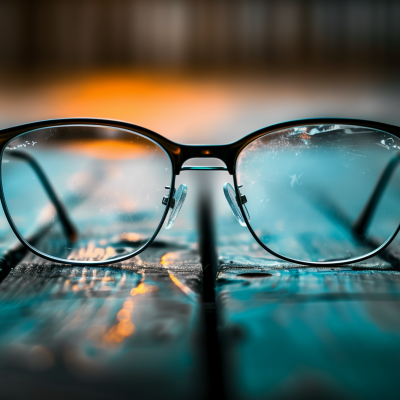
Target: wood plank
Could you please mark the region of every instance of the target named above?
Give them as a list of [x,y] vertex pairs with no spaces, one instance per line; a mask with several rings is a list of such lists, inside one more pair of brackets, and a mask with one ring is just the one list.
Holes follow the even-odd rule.
[[218,277],[217,304],[219,308],[221,340],[223,348],[229,398],[235,399],[328,398],[394,398],[398,398],[397,381],[400,358],[400,274],[395,271],[354,271],[349,268],[327,270],[305,268],[279,269],[264,267],[235,267],[221,269]]
[[0,287],[0,377],[2,398],[24,399],[36,395],[42,398],[133,398],[199,398],[202,394],[203,357],[200,350],[202,342],[201,281],[201,267],[197,254],[190,251],[169,252],[156,262],[157,254],[155,249],[147,259],[136,257],[128,262],[108,268],[67,267],[27,258],[11,271]]

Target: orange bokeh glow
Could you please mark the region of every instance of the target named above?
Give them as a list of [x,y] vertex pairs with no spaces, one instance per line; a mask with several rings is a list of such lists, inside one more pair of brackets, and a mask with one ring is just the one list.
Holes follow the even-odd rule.
[[132,159],[146,155],[152,152],[154,153],[154,146],[150,147],[138,144],[120,140],[86,140],[68,144],[62,146],[64,151],[72,152],[75,154],[82,154],[91,157],[104,160],[115,160]]

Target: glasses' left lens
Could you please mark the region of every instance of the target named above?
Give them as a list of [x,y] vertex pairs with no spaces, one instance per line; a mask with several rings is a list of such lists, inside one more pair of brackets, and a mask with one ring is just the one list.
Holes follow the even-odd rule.
[[71,126],[52,127],[26,132],[8,143],[2,157],[2,183],[5,203],[11,220],[23,239],[40,252],[62,260],[92,262],[114,260],[137,251],[151,239],[163,219],[166,209],[162,202],[166,186],[172,186],[172,167],[170,158],[160,146],[151,140],[135,132],[100,126],[71,125]]
[[373,252],[392,238],[399,225],[400,213],[398,205],[400,196],[400,140],[393,134],[366,127],[324,124],[320,125],[299,126],[270,133],[249,143],[239,155],[236,166],[238,184],[244,186],[240,190],[246,197],[246,205],[251,216],[250,226],[259,240],[265,247],[282,256],[298,261],[315,262],[354,261]]

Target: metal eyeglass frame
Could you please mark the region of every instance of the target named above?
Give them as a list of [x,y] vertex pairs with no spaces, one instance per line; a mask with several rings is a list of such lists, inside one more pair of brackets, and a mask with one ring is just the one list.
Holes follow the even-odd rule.
[[[35,254],[45,259],[70,265],[82,266],[86,265],[95,266],[108,265],[126,260],[144,251],[153,241],[163,225],[174,200],[173,195],[175,188],[175,178],[182,171],[195,170],[212,171],[219,170],[226,171],[233,176],[234,187],[237,199],[241,199],[242,195],[239,190],[236,174],[236,161],[241,151],[251,142],[261,137],[280,130],[293,128],[306,125],[351,125],[384,131],[393,135],[400,139],[400,127],[383,123],[356,119],[336,118],[317,118],[296,120],[277,124],[263,128],[252,133],[233,143],[218,145],[188,145],[176,143],[148,129],[132,124],[124,122],[104,119],[78,118],[50,120],[35,122],[0,130],[0,199],[7,219],[13,231],[22,244]],[[170,190],[166,207],[160,222],[152,237],[141,247],[132,253],[107,261],[96,261],[92,262],[68,260],[68,261],[42,253],[27,242],[19,232],[12,219],[7,206],[4,195],[1,171],[3,153],[10,141],[21,135],[30,131],[49,127],[66,126],[70,125],[83,125],[100,126],[125,130],[140,134],[156,143],[166,152],[170,159],[172,166],[172,176]],[[379,199],[383,192],[394,171],[400,163],[400,156],[396,155],[385,168],[367,202],[353,226],[353,233],[361,237],[365,232]],[[341,260],[325,262],[315,262],[296,260],[277,253],[267,247],[257,236],[251,226],[244,208],[244,202],[237,201],[244,220],[250,232],[261,247],[271,254],[286,261],[307,266],[316,266],[320,267],[339,266],[368,259],[383,250],[393,241],[400,229],[400,223],[391,237],[375,250],[363,256],[348,260]],[[23,153],[16,152],[14,156],[28,162],[38,176],[57,212],[70,240],[74,241],[77,233],[65,209],[40,166],[32,157]],[[226,167],[202,166],[182,166],[186,161],[193,158],[214,158],[219,159],[225,163]]]

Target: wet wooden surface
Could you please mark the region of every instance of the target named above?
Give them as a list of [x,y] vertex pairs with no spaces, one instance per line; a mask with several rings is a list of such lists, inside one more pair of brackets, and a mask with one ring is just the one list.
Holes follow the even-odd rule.
[[201,266],[196,252],[180,250],[167,252],[153,249],[150,258],[136,257],[129,262],[109,268],[94,268],[68,267],[46,263],[29,256],[15,267],[1,284],[0,299],[0,366],[1,398],[105,398],[177,398],[181,399],[202,397],[202,375],[204,371],[204,358],[201,352],[203,329],[201,302]]
[[193,194],[175,226],[169,231],[162,230],[153,245],[143,253],[127,261],[107,267],[73,267],[48,262],[28,253],[15,265],[9,249],[15,247],[13,235],[3,225],[2,257],[0,287],[0,399],[39,399],[132,399],[170,399],[205,398],[207,387],[206,379],[205,330],[202,299],[203,281],[193,209],[197,205]]
[[334,271],[287,269],[280,270],[229,268],[219,274],[218,304],[220,313],[220,330],[225,359],[227,390],[231,399],[298,398],[398,398],[397,376],[399,371],[400,351],[400,277],[398,272],[338,270]]

